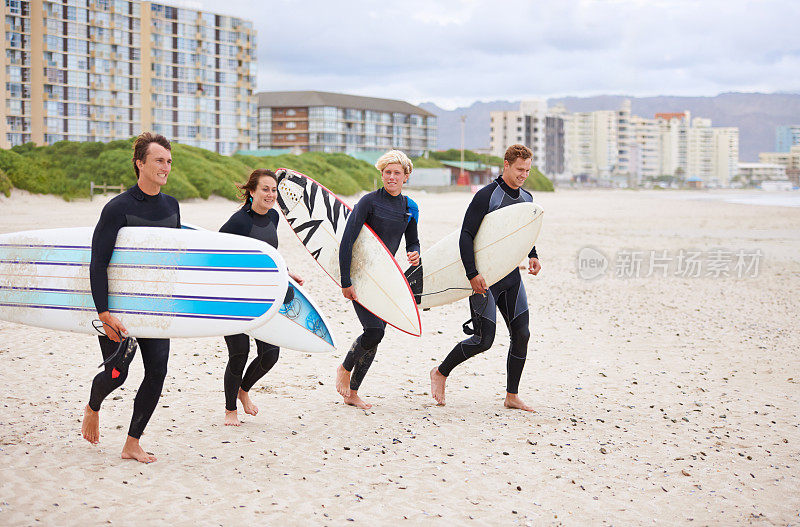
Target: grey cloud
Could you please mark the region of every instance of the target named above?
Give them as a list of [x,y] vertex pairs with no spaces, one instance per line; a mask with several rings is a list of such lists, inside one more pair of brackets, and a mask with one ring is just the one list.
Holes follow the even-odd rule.
[[771,92],[800,90],[795,22],[800,18],[800,2],[786,1],[588,0],[546,1],[446,1],[433,3],[416,0],[389,4],[364,0],[352,2],[290,2],[278,0],[266,3],[229,0],[223,6],[204,0],[205,9],[252,18],[259,33],[259,89],[319,89],[407,99],[413,101],[430,100],[448,106],[455,100],[485,100],[601,93],[710,95],[722,91],[749,89],[754,86]]

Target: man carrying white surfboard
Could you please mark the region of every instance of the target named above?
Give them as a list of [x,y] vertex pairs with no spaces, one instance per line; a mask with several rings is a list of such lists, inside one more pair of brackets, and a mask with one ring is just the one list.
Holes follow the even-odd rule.
[[354,307],[364,332],[355,340],[342,363],[337,367],[336,380],[337,391],[343,396],[344,403],[366,409],[372,406],[361,399],[357,392],[375,356],[378,346],[384,335],[386,322],[375,315],[359,304],[351,280],[351,268],[353,252],[353,244],[364,224],[369,225],[393,255],[397,252],[402,237],[405,237],[407,259],[412,266],[420,265],[420,247],[417,229],[419,211],[416,203],[401,192],[413,169],[412,161],[402,151],[392,150],[380,157],[375,166],[381,173],[383,187],[361,198],[348,218],[340,246],[339,259],[343,297],[353,301]]
[[[146,132],[138,136],[133,146],[133,164],[137,179],[137,184],[108,202],[103,209],[93,235],[90,268],[90,280],[93,299],[106,336],[98,337],[104,361],[108,360],[117,350],[120,341],[127,333],[123,323],[108,310],[108,267],[120,228],[137,226],[181,228],[178,200],[161,192],[161,187],[166,184],[172,161],[170,143],[164,136]],[[146,451],[139,445],[139,440],[159,400],[166,375],[169,352],[169,339],[139,338],[138,342],[145,370],[144,377],[135,397],[132,418],[121,457],[147,463],[156,461],[156,457]],[[101,403],[113,390],[122,385],[127,377],[127,366],[120,372],[112,361],[93,379],[89,402],[85,408],[82,429],[83,438],[95,445],[99,442],[99,412]]]
[[[534,201],[531,194],[521,188],[529,174],[532,161],[532,151],[523,145],[516,144],[509,147],[505,153],[503,174],[476,193],[467,209],[462,226],[459,245],[462,262],[474,294],[469,297],[473,326],[467,333],[473,333],[471,337],[458,343],[440,365],[430,371],[432,395],[439,405],[445,405],[445,381],[455,367],[470,358],[489,349],[493,343],[496,327],[496,310],[500,310],[508,328],[511,342],[507,360],[507,391],[504,403],[505,407],[533,411],[532,407],[523,402],[518,395],[518,386],[525,363],[529,336],[529,314],[526,294],[518,268],[489,287],[476,267],[473,242],[484,217],[492,211],[517,203]],[[536,275],[542,269],[534,246],[528,255],[529,259],[528,274]]]

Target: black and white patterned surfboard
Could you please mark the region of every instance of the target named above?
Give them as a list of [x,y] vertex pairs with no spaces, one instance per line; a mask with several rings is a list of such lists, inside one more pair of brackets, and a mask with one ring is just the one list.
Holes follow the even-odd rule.
[[[311,178],[290,169],[278,169],[276,173],[278,180],[278,204],[288,223],[309,252],[323,269],[337,284],[341,286],[339,264],[339,247],[347,220],[352,210],[333,193]],[[351,270],[351,278],[359,303],[392,326],[416,336],[421,335],[421,325],[417,305],[407,281],[395,258],[370,228],[365,225],[354,243]]]

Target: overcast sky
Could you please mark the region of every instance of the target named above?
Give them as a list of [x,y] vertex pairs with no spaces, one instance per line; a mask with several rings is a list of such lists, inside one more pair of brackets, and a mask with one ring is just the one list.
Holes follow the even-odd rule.
[[236,0],[164,1],[253,20],[258,33],[258,90],[320,90],[401,99],[414,103],[430,101],[448,109],[481,101],[615,94],[638,96],[668,95],[711,96],[727,91],[800,92],[800,1],[796,0],[402,0],[396,2],[359,0],[263,1]]

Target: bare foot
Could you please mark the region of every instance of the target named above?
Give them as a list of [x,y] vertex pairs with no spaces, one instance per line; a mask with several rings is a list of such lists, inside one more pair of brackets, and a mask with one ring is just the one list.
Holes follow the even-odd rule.
[[336,374],[336,388],[339,394],[341,395],[346,399],[351,396],[350,383],[350,372],[348,371],[341,364],[337,367]]
[[512,394],[507,392],[506,399],[505,397],[504,405],[506,408],[519,409],[531,412],[535,412],[534,408],[530,406],[525,403],[519,398],[518,394]]
[[361,409],[368,409],[372,407],[372,404],[367,403],[360,398],[355,390],[347,390],[350,392],[348,396],[344,396],[344,402],[349,405],[355,406]]
[[438,405],[445,405],[445,389],[446,377],[439,372],[438,367],[434,367],[430,372],[431,386],[431,393]]
[[92,410],[87,403],[84,410],[84,416],[82,424],[82,437],[93,444],[99,444],[99,413]]
[[258,407],[251,401],[248,392],[243,391],[240,387],[238,394],[238,398],[241,402],[243,406],[245,413],[254,416],[259,412]]
[[238,418],[237,410],[231,411],[225,409],[225,417],[224,422],[225,426],[239,426],[242,424]]
[[153,455],[144,451],[141,447],[138,439],[128,436],[127,438],[121,454],[122,459],[134,459],[143,463],[149,463],[154,462],[158,459]]

